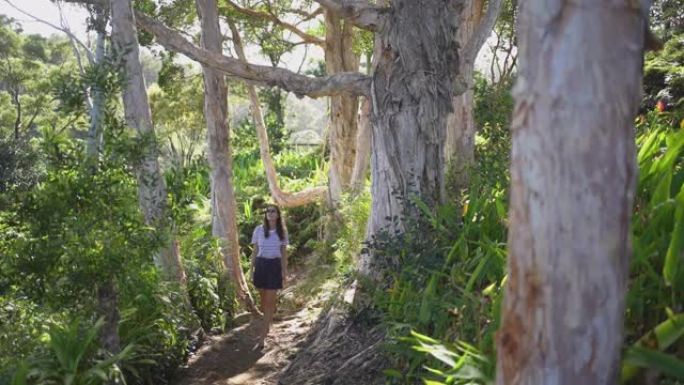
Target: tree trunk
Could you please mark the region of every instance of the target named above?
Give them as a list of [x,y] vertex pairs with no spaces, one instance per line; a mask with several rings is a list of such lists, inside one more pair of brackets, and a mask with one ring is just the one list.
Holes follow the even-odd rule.
[[[329,142],[330,148],[329,197],[331,203],[339,202],[342,192],[349,189],[353,170],[356,150],[356,142],[358,107],[358,97],[349,95],[330,97],[330,115]],[[328,75],[343,72],[351,72],[358,71],[360,59],[353,49],[353,28],[352,24],[343,20],[331,11],[325,11],[326,34],[325,45],[325,62]]]
[[[234,285],[239,298],[250,311],[257,313],[257,309],[251,296],[240,264],[240,251],[237,222],[236,218],[237,206],[232,180],[232,154],[230,144],[230,133],[227,120],[228,116],[228,108],[227,104],[228,92],[223,73],[203,65],[204,93],[204,112],[207,125],[208,158],[211,169],[212,229],[212,234],[220,239],[224,265]],[[201,26],[201,46],[209,51],[222,53],[222,36],[220,32],[216,0],[197,0],[196,4]]]
[[[462,1],[456,0],[396,0],[387,14],[387,23],[377,34],[376,47],[380,50],[373,76],[371,92],[373,124],[371,142],[372,209],[369,226],[369,236],[374,236],[385,230],[392,232],[405,230],[404,224],[406,217],[417,213],[408,200],[416,195],[432,208],[443,200],[444,186],[444,145],[448,115],[453,109],[452,98],[459,60],[457,52],[457,16]],[[382,261],[376,261],[373,256],[363,256],[361,271],[367,274],[383,270]]]
[[118,330],[120,316],[117,305],[118,299],[118,293],[113,278],[108,278],[97,287],[98,309],[98,313],[104,320],[104,324],[100,332],[100,339],[102,347],[110,353],[115,354],[119,353],[121,349],[120,344],[120,340]]
[[[447,123],[447,129],[445,145],[445,154],[447,178],[449,186],[448,191],[452,198],[458,199],[463,189],[467,187],[469,179],[469,170],[474,162],[474,139],[476,130],[473,112],[474,103],[472,86],[474,75],[474,61],[462,60],[460,64],[460,74],[467,85],[467,89],[462,94],[454,96],[452,100],[454,113],[449,116]],[[466,0],[460,16],[461,24],[457,35],[457,39],[460,47],[465,47],[474,34],[476,26],[481,22],[484,0]]]
[[644,33],[647,11],[639,8],[639,2],[615,1],[597,2],[589,0],[553,2],[553,6],[544,0],[530,0],[522,3],[519,34],[521,53],[520,75],[515,93],[516,103],[513,119],[508,277],[503,308],[503,323],[498,335],[497,385],[616,384],[620,378],[618,368],[622,339],[624,306],[630,256],[629,226],[636,181],[636,164],[633,120],[640,101]]
[[370,160],[370,139],[371,133],[370,100],[366,97],[362,104],[359,116],[358,127],[356,138],[356,150],[353,169],[350,182],[352,194],[358,194],[364,187]]
[[[105,96],[100,84],[93,84],[91,88],[93,96],[92,106],[90,112],[90,123],[87,142],[86,151],[88,158],[92,159],[97,157],[101,149],[103,134],[103,123],[105,103]],[[97,32],[95,59],[95,66],[99,66],[103,64],[105,56],[105,33],[104,29]]]
[[[328,190],[324,187],[317,187],[311,188],[295,193],[288,193],[281,190],[278,182],[278,178],[272,158],[271,158],[268,134],[256,89],[253,85],[246,83],[251,110],[257,133],[259,143],[261,159],[264,167],[270,192],[273,199],[276,204],[281,207],[296,207],[316,202],[325,198]],[[231,30],[235,51],[240,61],[247,62],[239,32],[232,20],[228,19],[228,24]]]
[[[123,67],[126,78],[123,93],[123,102],[126,122],[128,126],[135,128],[146,145],[143,158],[137,166],[139,203],[145,219],[146,223],[170,232],[169,217],[166,202],[166,187],[157,158],[158,154],[156,139],[139,57],[139,47],[132,8],[130,0],[110,0],[110,8],[112,20],[112,41],[117,52],[121,55],[119,59]],[[155,257],[155,261],[167,278],[185,284],[185,274],[176,242],[170,237],[169,240]]]
[[22,108],[20,100],[20,94],[18,88],[17,88],[12,91],[12,99],[15,105],[16,113],[16,117],[14,125],[14,139],[19,141],[20,135],[21,124],[22,114]]

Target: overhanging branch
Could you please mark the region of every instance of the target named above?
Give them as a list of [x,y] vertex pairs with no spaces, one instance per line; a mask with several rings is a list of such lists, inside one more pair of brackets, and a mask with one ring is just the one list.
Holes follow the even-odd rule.
[[490,35],[493,29],[501,9],[502,0],[489,0],[489,2],[486,15],[476,28],[476,29],[464,48],[464,53],[461,59],[471,64],[475,61],[476,57],[484,43]]
[[357,72],[340,73],[320,78],[301,75],[282,68],[243,63],[236,59],[205,50],[191,43],[179,33],[167,27],[163,24],[138,11],[135,12],[136,23],[139,27],[153,34],[156,38],[158,43],[170,50],[179,52],[198,62],[229,74],[267,86],[276,86],[293,93],[299,97],[306,96],[313,97],[330,96],[348,94],[360,96],[368,94],[370,87],[370,77]]
[[387,8],[378,6],[370,3],[364,0],[314,0],[330,11],[349,21],[356,26],[360,28],[372,31],[377,31],[381,26],[384,20]]
[[271,22],[292,32],[301,38],[304,42],[321,46],[324,46],[325,40],[304,32],[292,24],[283,21],[275,15],[271,14],[272,13],[258,11],[248,8],[242,7],[232,1],[227,0],[226,3],[238,12],[248,16]]

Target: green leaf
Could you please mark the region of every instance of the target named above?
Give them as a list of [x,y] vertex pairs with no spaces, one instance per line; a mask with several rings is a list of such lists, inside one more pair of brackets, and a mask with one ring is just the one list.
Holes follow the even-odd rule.
[[664,175],[661,175],[661,178],[656,187],[650,202],[651,207],[655,207],[664,202],[670,199],[670,194],[672,178],[672,169],[664,170]]
[[663,373],[678,379],[684,379],[684,361],[680,360],[676,357],[672,355],[649,349],[642,347],[634,347],[627,350],[624,361],[634,366],[653,369],[657,370]]
[[444,385],[444,383],[442,382],[432,380],[424,379],[423,380],[425,384],[426,385]]
[[427,343],[434,344],[438,343],[438,341],[427,336],[412,330],[410,333],[414,337],[419,341]]
[[[684,313],[679,314],[671,317],[658,325],[643,336],[632,346],[632,349],[645,347],[657,349],[663,351],[669,347],[684,335]],[[639,366],[632,363],[625,359],[622,366],[621,379],[622,383],[626,383],[636,376],[639,371]]]
[[12,378],[12,380],[11,384],[14,385],[26,385],[27,383],[27,378],[29,373],[29,369],[27,364],[25,363],[27,362],[21,362],[17,368]]
[[670,286],[676,279],[684,251],[684,184],[681,189],[676,198],[675,223],[665,259],[663,270],[663,276],[667,285]]
[[403,378],[402,373],[395,369],[386,369],[382,371],[386,376],[399,379]]

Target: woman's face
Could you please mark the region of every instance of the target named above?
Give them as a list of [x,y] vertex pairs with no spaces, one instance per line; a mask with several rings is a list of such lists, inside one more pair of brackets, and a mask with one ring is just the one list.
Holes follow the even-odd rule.
[[278,209],[275,207],[271,206],[266,208],[266,218],[269,220],[277,220],[279,217]]

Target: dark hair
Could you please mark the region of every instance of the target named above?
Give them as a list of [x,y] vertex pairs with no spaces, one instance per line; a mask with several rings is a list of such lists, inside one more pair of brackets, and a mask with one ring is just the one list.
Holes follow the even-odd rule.
[[270,208],[275,208],[278,214],[278,217],[276,223],[276,231],[280,240],[284,240],[286,232],[281,213],[280,209],[275,205],[270,204],[265,206],[263,221],[264,236],[268,239],[270,231],[269,222],[267,218],[267,210]]

